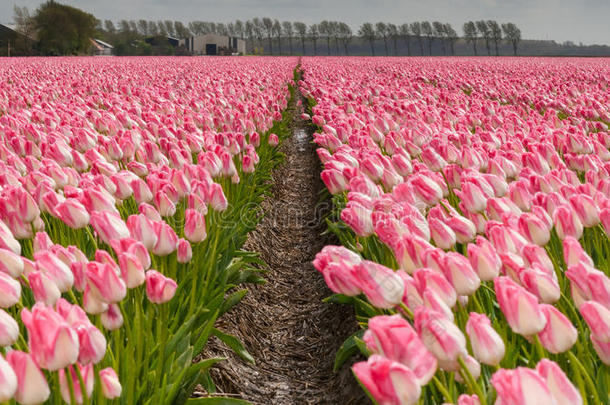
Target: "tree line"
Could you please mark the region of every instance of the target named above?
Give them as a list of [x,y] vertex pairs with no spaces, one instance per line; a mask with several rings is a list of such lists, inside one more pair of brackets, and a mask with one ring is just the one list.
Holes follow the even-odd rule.
[[[40,6],[32,17],[26,7],[15,7],[15,21],[18,31],[24,34],[25,42],[36,36],[39,42],[30,44],[41,54],[57,55],[86,53],[91,45],[89,39],[95,37],[112,44],[116,54],[189,54],[185,47],[176,47],[167,42],[167,37],[183,38],[200,35],[215,34],[246,39],[249,53],[277,55],[284,54],[307,54],[306,44],[313,54],[348,55],[350,43],[368,44],[371,55],[432,55],[434,46],[437,54],[454,55],[456,42],[461,38],[472,47],[474,54],[478,56],[484,45],[487,55],[499,55],[499,45],[504,41],[512,46],[513,52],[516,56],[522,33],[514,23],[501,24],[494,20],[467,21],[462,28],[462,38],[449,23],[422,21],[399,24],[380,22],[374,23],[364,22],[355,34],[346,22],[326,20],[310,25],[297,21],[283,21],[266,17],[257,17],[244,21],[238,19],[229,23],[198,21],[184,22],[169,20],[121,20],[116,23],[110,20],[100,21],[90,14],[69,6],[62,5],[52,0],[48,0]],[[376,49],[381,42],[383,49]]]

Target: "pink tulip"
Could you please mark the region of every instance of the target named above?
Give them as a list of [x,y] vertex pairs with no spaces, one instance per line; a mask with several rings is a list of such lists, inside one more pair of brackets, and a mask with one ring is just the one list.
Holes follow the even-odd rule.
[[15,372],[9,363],[0,354],[0,401],[7,402],[12,399],[16,392],[18,387],[18,381]]
[[105,312],[102,312],[100,318],[103,326],[108,330],[115,330],[119,328],[123,325],[124,319],[120,309],[117,304],[109,304]]
[[468,320],[466,324],[466,332],[469,338],[474,356],[476,359],[485,364],[493,366],[497,366],[505,355],[505,346],[503,340],[493,328],[489,319],[485,314],[480,314],[471,312]]
[[485,211],[486,205],[487,197],[480,187],[474,183],[469,181],[465,181],[467,182],[463,182],[461,191],[459,190],[455,190],[456,193],[460,198],[464,204],[466,210],[472,213],[479,213]]
[[127,292],[125,282],[119,278],[117,272],[112,265],[95,261],[87,263],[86,273],[87,279],[87,284],[95,298],[100,301],[109,304],[119,302],[125,297]]
[[180,239],[178,242],[177,251],[177,259],[178,263],[187,263],[191,261],[193,254],[191,245],[188,241],[184,239]]
[[178,241],[178,237],[173,229],[167,223],[160,221],[162,222],[154,222],[154,229],[157,241],[156,242],[152,249],[152,253],[158,256],[166,256],[174,252],[177,248]]
[[44,273],[40,271],[32,271],[27,277],[36,302],[42,302],[48,306],[53,306],[60,297],[61,293],[56,284]]
[[[28,405],[39,404],[46,401],[50,395],[50,390],[44,375],[30,354],[15,350],[11,350],[6,355],[6,360],[14,372],[17,386],[14,395],[14,399],[21,404]],[[10,371],[5,371],[8,391],[10,391],[13,384],[10,375]],[[4,366],[2,369],[7,370]],[[4,383],[0,385],[4,387]]]
[[606,365],[610,365],[610,342],[604,342],[592,335],[590,337],[594,349],[601,361]]
[[90,222],[100,239],[106,244],[110,245],[111,241],[130,237],[130,233],[125,223],[118,214],[106,211],[99,212],[98,210],[91,213]]
[[22,257],[9,250],[0,248],[0,272],[3,272],[13,278],[19,278],[23,272],[24,268],[24,263]]
[[437,363],[436,359],[425,347],[410,324],[399,315],[388,316],[384,315],[374,317],[369,319],[368,328],[363,337],[363,339],[371,353],[381,355],[389,359],[400,363],[406,366],[413,371],[420,386],[426,385],[431,379],[435,373]]
[[[79,371],[85,385],[84,390],[88,398],[90,398],[93,392],[94,380],[94,374],[93,365],[90,364],[86,366],[78,364]],[[73,366],[69,366],[68,368],[72,382],[72,391],[77,404],[83,404],[83,387],[81,387],[79,378]],[[62,369],[63,370],[59,370],[59,376],[60,392],[63,399],[66,403],[71,403],[71,391],[67,380],[66,371]]]
[[578,217],[580,221],[584,227],[594,227],[600,223],[599,211],[597,205],[592,198],[584,194],[577,194],[579,195],[574,195],[569,198],[570,205]]
[[556,401],[557,405],[582,405],[583,401],[580,393],[557,364],[549,359],[543,359],[536,365],[536,370],[540,376],[544,379],[549,390]]
[[554,307],[546,304],[541,304],[540,308],[546,319],[546,324],[544,328],[538,335],[542,346],[552,354],[562,353],[570,349],[577,342],[578,333],[576,329],[567,317]]
[[99,371],[100,382],[102,387],[102,393],[106,399],[111,399],[120,398],[122,391],[122,387],[120,383],[119,379],[116,373],[112,368],[108,367],[103,369]]
[[471,295],[477,290],[480,285],[480,280],[470,264],[467,258],[456,252],[448,252],[445,256],[444,265],[442,270],[446,278],[453,286],[459,295]]
[[331,194],[339,194],[348,189],[348,183],[346,179],[341,172],[335,169],[326,169],[321,172],[321,178],[324,183]]
[[453,307],[457,300],[457,293],[451,283],[446,279],[442,273],[428,268],[421,268],[416,271],[413,276],[414,277],[414,281],[420,294],[423,294],[425,290],[432,290],[443,300],[448,307]]
[[17,254],[21,254],[21,246],[15,238],[10,230],[3,221],[0,221],[0,248],[3,248],[12,251]]
[[578,264],[580,262],[590,267],[594,267],[593,261],[584,250],[576,238],[572,237],[566,237],[563,241],[563,253],[565,262],[568,267]]
[[599,214],[600,220],[602,224],[605,231],[606,235],[610,235],[610,207],[602,208]]
[[442,190],[438,184],[428,176],[417,174],[419,175],[413,175],[410,180],[418,197],[429,206],[432,206],[439,202],[443,196]]
[[458,359],[459,355],[465,357],[467,353],[466,348],[466,340],[460,329],[452,322],[439,312],[423,307],[421,307],[415,310],[415,317],[414,326],[420,338],[427,348],[437,359],[440,368],[447,371],[457,371],[459,368]]
[[610,342],[610,309],[608,309],[602,305],[594,301],[586,301],[580,306],[579,310],[582,316],[589,327],[593,336],[601,342],[605,343]]
[[355,266],[355,272],[357,279],[357,284],[372,305],[378,308],[391,308],[399,304],[402,300],[404,289],[404,283],[398,274],[394,271],[382,265],[370,261],[364,260]]
[[138,209],[139,213],[143,215],[152,221],[160,221],[162,220],[161,216],[157,210],[151,205],[146,203],[140,203],[138,207]]
[[20,283],[5,273],[0,272],[0,308],[7,308],[11,307],[20,301],[21,293],[21,287]]
[[458,243],[465,244],[471,241],[475,238],[477,230],[473,222],[466,218],[462,216],[456,215],[458,216],[452,216],[445,220],[445,224],[451,228],[454,232]]
[[442,249],[447,250],[451,249],[455,245],[456,241],[456,236],[452,229],[439,220],[434,218],[429,218],[429,224],[432,238],[436,246]]
[[522,269],[518,275],[521,285],[536,296],[541,302],[549,304],[557,302],[561,296],[561,290],[554,272],[550,274],[539,265],[536,264],[531,267]]
[[228,202],[224,194],[222,187],[217,183],[213,183],[210,185],[209,198],[210,206],[216,211],[222,212],[228,208]]
[[478,235],[477,240],[477,244],[468,243],[467,250],[468,258],[473,269],[482,281],[490,281],[499,275],[502,263],[492,244],[482,237]]
[[61,292],[66,292],[71,288],[74,283],[74,277],[69,267],[54,254],[50,251],[41,251],[34,254],[37,269],[50,278],[57,286]]
[[19,327],[17,323],[13,317],[9,315],[6,311],[0,309],[0,347],[4,347],[12,345],[17,341],[19,334]]
[[523,367],[519,367],[512,370],[501,369],[493,374],[491,381],[497,393],[497,400],[503,405],[537,405],[541,404],[558,405],[545,380],[539,373],[534,370]]
[[192,209],[187,209],[185,212],[185,216],[184,235],[189,241],[193,243],[197,243],[202,241],[207,237],[205,218],[203,214]]
[[172,217],[176,212],[176,207],[174,203],[164,191],[159,190],[154,197],[154,202],[157,209],[159,213],[162,217]]
[[507,277],[498,277],[494,281],[496,295],[499,306],[506,318],[509,325],[514,332],[526,336],[530,336],[538,333],[543,330],[546,323],[546,318],[541,310],[536,297]]
[[55,206],[54,211],[58,218],[71,228],[76,229],[81,229],[88,225],[90,221],[90,216],[84,205],[77,200],[72,198],[69,198],[64,201],[59,203]]
[[31,311],[26,308],[22,309],[21,316],[22,320],[28,331],[28,345],[34,359],[39,366],[52,371],[58,370],[76,362],[79,352],[79,343],[77,334],[63,318],[54,310],[41,303],[38,303],[33,306]]
[[557,234],[562,240],[569,236],[578,239],[583,235],[583,225],[578,217],[568,205],[562,205],[557,208],[553,216],[553,220]]
[[130,215],[127,219],[127,226],[129,229],[130,234],[132,238],[141,242],[150,251],[157,242],[157,236],[154,230],[154,222],[146,216],[142,214],[137,215]]
[[474,395],[471,395],[463,394],[458,397],[458,400],[457,405],[481,405],[478,396]]
[[361,362],[354,364],[352,368],[356,377],[369,393],[378,403],[388,405],[411,405],[417,403],[421,394],[421,389],[416,376],[410,369],[403,365],[378,355],[373,355],[365,362]]
[[371,219],[372,211],[367,209],[360,204],[349,202],[347,207],[341,211],[341,218],[358,236],[365,237],[372,235],[374,232],[373,225]]
[[167,302],[172,299],[175,294],[177,287],[177,285],[175,281],[162,275],[162,274],[154,270],[148,270],[146,273],[146,292],[150,301],[157,304],[161,304]]
[[119,265],[121,273],[121,277],[127,288],[134,288],[144,283],[145,281],[145,270],[139,258],[134,253],[120,253],[118,256]]
[[519,230],[530,242],[540,246],[544,246],[550,241],[550,231],[545,222],[536,215],[532,213],[524,213],[519,218]]
[[279,139],[277,135],[272,133],[269,136],[268,141],[269,145],[273,147],[277,147],[279,143]]

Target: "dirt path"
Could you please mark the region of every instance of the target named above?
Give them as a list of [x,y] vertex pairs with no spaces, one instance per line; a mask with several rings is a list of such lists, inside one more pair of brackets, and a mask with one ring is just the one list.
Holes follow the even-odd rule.
[[213,340],[210,346],[211,354],[229,357],[213,374],[219,390],[258,404],[272,405],[313,404],[358,404],[366,402],[347,365],[338,373],[333,373],[332,367],[336,350],[357,327],[353,311],[350,307],[325,303],[321,300],[331,294],[320,274],[310,265],[314,257],[329,240],[319,235],[326,229],[320,218],[325,207],[318,204],[319,194],[323,187],[319,177],[320,166],[311,139],[312,130],[300,118],[302,106],[291,105],[296,110],[292,137],[284,141],[281,149],[286,156],[284,163],[274,174],[273,196],[266,200],[263,207],[267,216],[251,235],[245,249],[261,252],[262,258],[269,266],[270,270],[265,276],[268,284],[252,287],[242,302],[220,320],[219,328],[239,336],[256,361],[255,365],[247,364]]

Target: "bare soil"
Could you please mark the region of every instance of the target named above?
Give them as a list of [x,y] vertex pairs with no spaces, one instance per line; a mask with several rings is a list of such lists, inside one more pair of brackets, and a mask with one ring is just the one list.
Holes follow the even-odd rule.
[[270,269],[265,275],[267,284],[251,286],[245,298],[218,322],[218,328],[239,337],[256,361],[255,365],[247,364],[216,339],[211,339],[203,356],[223,356],[228,358],[211,372],[220,392],[258,404],[363,404],[368,403],[350,371],[351,363],[346,363],[338,373],[332,371],[335,353],[347,337],[358,329],[352,307],[322,302],[331,293],[320,274],[311,265],[314,256],[326,244],[335,242],[320,234],[326,229],[321,216],[330,208],[330,201],[320,202],[320,192],[324,187],[319,177],[320,165],[311,136],[313,132],[306,121],[301,120],[302,106],[293,102],[289,108],[294,108],[293,135],[282,143],[282,151],[286,156],[282,165],[275,171],[272,195],[263,204],[265,217],[246,243],[245,249],[259,252]]

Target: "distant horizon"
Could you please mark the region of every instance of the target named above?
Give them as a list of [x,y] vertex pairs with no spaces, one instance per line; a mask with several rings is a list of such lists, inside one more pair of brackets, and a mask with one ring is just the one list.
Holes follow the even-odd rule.
[[[418,21],[438,21],[450,23],[461,37],[463,23],[470,20],[493,19],[501,23],[514,22],[521,30],[523,40],[546,40],[560,43],[571,41],[577,45],[610,45],[610,24],[606,21],[610,11],[610,2],[603,0],[583,0],[577,3],[567,0],[368,0],[336,0],[332,2],[320,0],[310,0],[305,6],[295,0],[226,0],[220,3],[209,0],[175,0],[171,2],[160,0],[107,0],[100,4],[95,0],[58,0],[58,2],[79,8],[92,14],[100,20],[111,20],[116,23],[122,19],[131,20],[176,20],[186,23],[196,20],[227,23],[239,19],[244,21],[256,17],[268,17],[285,21],[301,21],[309,25],[324,20],[334,20],[348,23],[355,34],[362,23],[380,21],[397,24]],[[44,0],[10,0],[0,5],[1,24],[13,24],[13,6],[27,7],[32,13]],[[367,15],[365,22],[361,15]]]

